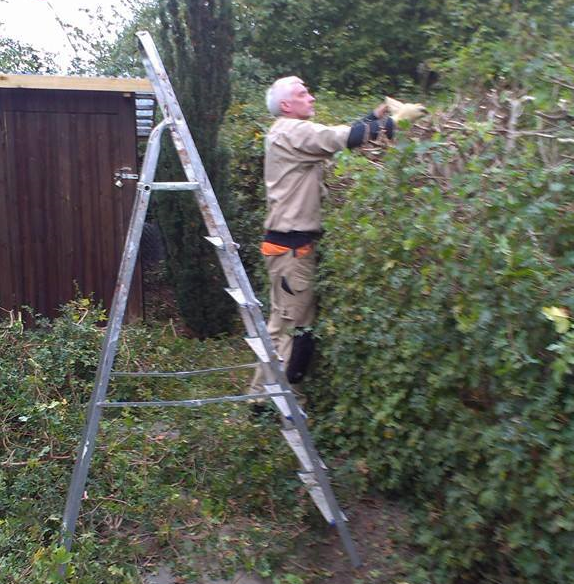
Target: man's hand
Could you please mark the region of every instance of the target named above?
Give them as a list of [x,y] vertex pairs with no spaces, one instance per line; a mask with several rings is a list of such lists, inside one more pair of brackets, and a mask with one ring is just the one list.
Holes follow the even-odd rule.
[[374,115],[378,118],[388,115],[396,122],[403,120],[407,120],[412,122],[422,117],[428,113],[425,107],[419,103],[405,103],[387,96],[384,101],[374,109]]
[[404,120],[411,122],[415,121],[428,113],[426,109],[422,104],[418,103],[415,104],[407,103],[401,107],[397,113],[391,116],[394,121],[397,122]]
[[388,96],[385,99],[384,104],[387,108],[388,113],[393,117],[397,115],[400,109],[404,107],[404,103]]
[[402,120],[406,120],[410,122],[414,122],[428,113],[427,109],[423,105],[419,103],[407,103],[399,105],[395,112],[391,112],[391,117],[396,123]]

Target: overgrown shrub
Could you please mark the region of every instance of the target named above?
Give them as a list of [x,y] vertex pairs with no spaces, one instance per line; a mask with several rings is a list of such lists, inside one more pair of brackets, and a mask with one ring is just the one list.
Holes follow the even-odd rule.
[[[0,321],[0,576],[2,584],[60,582],[57,571],[59,562],[68,562],[68,582],[86,584],[139,583],[147,562],[171,562],[175,573],[193,581],[209,573],[219,577],[232,575],[239,569],[255,569],[268,574],[278,553],[292,546],[292,534],[300,531],[302,518],[311,504],[301,496],[295,461],[274,424],[256,423],[248,416],[246,404],[205,406],[200,409],[164,408],[106,410],[102,420],[71,556],[58,545],[65,499],[104,333],[101,311],[82,298],[64,307],[62,316],[51,322],[40,320],[34,330],[24,330],[18,317]],[[187,339],[175,336],[172,327],[130,325],[123,332],[115,370],[188,370],[250,362],[253,358],[243,341]],[[248,369],[180,380],[119,378],[110,384],[109,400],[182,399],[244,393],[252,371]]]
[[[570,419],[574,402],[569,391],[574,351],[571,327],[574,229],[571,225],[573,74],[567,45],[554,37],[536,52],[532,38],[525,41],[527,52],[501,70],[488,56],[488,46],[471,63],[461,54],[449,64],[467,85],[474,78],[475,98],[463,96],[463,85],[431,118],[400,137],[396,145],[379,157],[380,147],[371,147],[362,154],[340,153],[330,180],[330,197],[321,249],[319,348],[315,377],[307,382],[323,446],[353,457],[358,474],[383,490],[411,500],[417,512],[417,540],[421,545],[419,582],[574,582],[568,556],[574,540],[574,482],[568,473],[574,457]],[[262,156],[264,131],[272,121],[264,113],[260,95],[249,105],[233,105],[228,122],[233,130],[232,182],[247,211],[239,220],[236,238],[250,249],[249,266],[259,265],[257,245],[263,219]],[[324,92],[318,95],[318,122],[351,122],[378,102],[346,101]],[[498,84],[499,91],[483,89],[485,83]]]
[[380,488],[411,499],[417,511],[417,540],[423,547],[420,582],[574,582],[574,571],[570,558],[574,537],[574,454],[571,331],[574,229],[571,218],[574,177],[571,169],[572,115],[571,69],[561,68],[558,85],[540,88],[540,99],[493,93],[479,101],[464,100],[420,126],[412,140],[404,136],[380,159],[375,150],[368,157],[344,154],[338,158],[333,180],[333,198],[321,247],[320,359],[311,394],[324,441],[355,457],[357,466]]

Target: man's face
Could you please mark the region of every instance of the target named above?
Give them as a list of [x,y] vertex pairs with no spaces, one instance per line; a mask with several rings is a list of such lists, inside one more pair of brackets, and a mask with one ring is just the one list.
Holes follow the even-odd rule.
[[291,95],[289,99],[281,100],[283,116],[305,120],[311,118],[315,113],[314,106],[315,98],[310,94],[308,90],[302,82],[293,83]]

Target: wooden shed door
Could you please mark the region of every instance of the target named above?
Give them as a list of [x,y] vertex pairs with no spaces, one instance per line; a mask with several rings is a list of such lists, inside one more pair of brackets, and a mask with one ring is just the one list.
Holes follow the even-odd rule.
[[[135,191],[135,181],[125,181],[122,189],[114,185],[114,172],[125,166],[137,173],[136,133],[134,95],[119,93],[20,89],[2,89],[0,93],[0,307],[11,310],[25,304],[40,313],[51,317],[57,314],[58,307],[79,294],[90,295],[110,308]],[[127,310],[127,319],[142,315],[141,271],[137,268]]]

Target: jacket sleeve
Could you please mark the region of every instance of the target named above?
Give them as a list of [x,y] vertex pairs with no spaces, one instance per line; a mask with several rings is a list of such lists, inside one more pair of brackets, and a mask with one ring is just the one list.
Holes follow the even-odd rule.
[[296,157],[303,159],[309,158],[313,160],[330,158],[335,153],[347,147],[347,143],[351,127],[346,125],[328,126],[304,120],[302,120],[292,126],[289,132],[282,135],[279,140],[285,142],[285,146],[289,148]]

